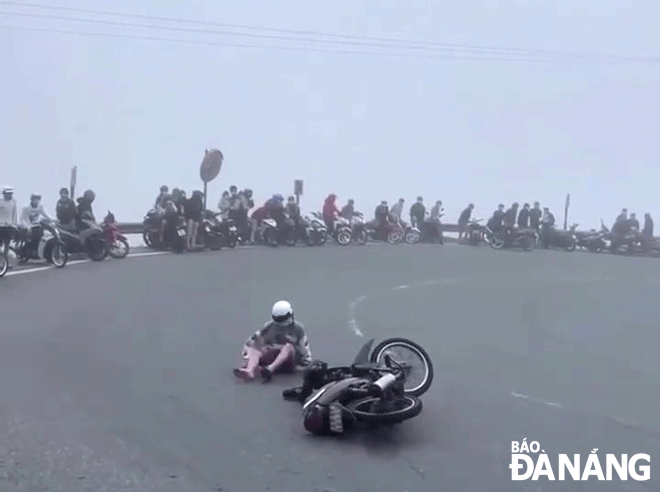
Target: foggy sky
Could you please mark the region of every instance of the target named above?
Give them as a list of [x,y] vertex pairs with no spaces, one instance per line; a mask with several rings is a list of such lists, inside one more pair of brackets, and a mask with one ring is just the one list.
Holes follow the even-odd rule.
[[[78,193],[89,187],[97,191],[96,216],[110,208],[120,221],[140,220],[153,203],[161,184],[201,190],[197,171],[205,148],[218,147],[225,153],[225,165],[218,179],[210,184],[210,204],[216,205],[221,192],[231,184],[252,188],[259,203],[275,192],[291,195],[294,179],[305,179],[304,209],[319,209],[327,192],[337,192],[341,204],[354,197],[358,208],[371,214],[380,199],[442,199],[448,212],[447,221],[452,223],[469,201],[476,204],[475,216],[488,217],[499,202],[538,200],[552,208],[561,224],[565,194],[572,193],[571,220],[594,228],[602,216],[609,224],[622,206],[660,218],[660,204],[656,198],[660,125],[657,117],[660,64],[556,64],[339,54],[181,44],[0,29],[0,183],[13,185],[21,206],[32,191],[44,194],[44,203],[52,210],[60,187],[68,184],[70,166],[79,165]],[[264,2],[198,2],[99,0],[92,2],[53,0],[50,4],[269,27],[489,46],[651,56],[660,54],[660,4],[656,1],[525,1],[482,1],[442,2],[404,1]],[[184,34],[1,15],[0,25],[136,34],[183,38]],[[195,34],[196,39],[246,43],[244,38]],[[59,14],[0,4],[1,11]],[[294,44],[260,39],[247,41],[259,44],[289,46]],[[348,49],[341,46],[325,46],[330,52]]]

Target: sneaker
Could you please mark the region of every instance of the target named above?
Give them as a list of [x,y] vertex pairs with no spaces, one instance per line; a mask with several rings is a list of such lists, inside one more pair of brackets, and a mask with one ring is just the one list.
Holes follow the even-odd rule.
[[236,378],[242,379],[246,381],[251,381],[255,378],[249,374],[246,370],[240,368],[236,368],[232,371]]

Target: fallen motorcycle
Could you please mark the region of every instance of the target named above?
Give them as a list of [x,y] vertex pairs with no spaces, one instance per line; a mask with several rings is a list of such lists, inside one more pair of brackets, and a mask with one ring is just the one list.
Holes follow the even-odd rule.
[[[370,340],[362,347],[351,366],[330,368],[324,362],[316,361],[304,372],[303,386],[283,391],[283,398],[303,403],[303,420],[305,430],[315,434],[341,434],[346,429],[359,422],[370,424],[396,424],[415,417],[422,412],[422,402],[418,398],[430,388],[433,378],[433,366],[429,356],[421,346],[404,338],[393,338],[383,341],[371,351],[374,340]],[[418,363],[404,362],[411,359]]]
[[608,245],[606,238],[609,232],[605,226],[602,223],[600,232],[595,230],[587,231],[578,231],[576,230],[579,224],[573,224],[570,229],[575,236],[578,247],[586,249],[591,252],[599,253],[607,249]]

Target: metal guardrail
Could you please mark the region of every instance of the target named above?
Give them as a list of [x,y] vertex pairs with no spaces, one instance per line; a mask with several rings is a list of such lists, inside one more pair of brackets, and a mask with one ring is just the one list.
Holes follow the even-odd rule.
[[[117,224],[119,232],[126,235],[141,234],[144,232],[143,223],[119,223]],[[459,231],[458,224],[443,224],[443,228],[444,232],[448,232],[455,233]]]

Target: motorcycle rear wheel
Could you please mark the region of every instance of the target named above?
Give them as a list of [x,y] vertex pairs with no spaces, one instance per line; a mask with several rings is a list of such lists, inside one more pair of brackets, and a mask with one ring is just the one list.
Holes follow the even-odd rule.
[[404,384],[404,394],[418,397],[425,393],[430,387],[433,381],[434,375],[434,368],[430,357],[426,351],[418,344],[408,339],[399,337],[397,338],[390,338],[383,341],[376,346],[372,351],[370,357],[370,362],[378,364],[384,364],[384,357],[388,350],[397,347],[404,348],[418,357],[423,362],[424,366],[425,375],[420,384],[411,388]]
[[419,242],[420,238],[420,233],[416,231],[408,231],[405,235],[405,242],[408,244],[415,244]]
[[91,260],[96,262],[105,260],[108,255],[108,245],[106,241],[103,237],[99,236],[95,236],[88,239],[86,245],[86,250],[88,255]]
[[123,239],[117,239],[109,248],[109,255],[113,258],[118,259],[122,259],[127,257],[130,251],[130,247],[127,240],[122,238]]
[[351,234],[349,231],[345,230],[341,230],[337,235],[336,239],[338,244],[342,246],[346,246],[350,244],[352,239]]
[[504,248],[504,239],[502,235],[500,234],[493,234],[490,239],[489,245],[494,249],[499,250]]
[[396,424],[415,417],[421,413],[422,409],[422,402],[416,396],[404,395],[403,397],[390,403],[396,407],[387,411],[380,411],[377,407],[381,399],[378,397],[370,397],[358,400],[348,405],[348,409],[357,420],[365,423],[384,424]]
[[403,239],[403,232],[397,229],[398,230],[391,231],[387,236],[387,242],[392,245],[396,245],[400,244]]
[[529,252],[533,251],[535,247],[535,241],[533,237],[529,236],[524,236],[520,241],[521,246],[524,251]]
[[48,261],[53,264],[57,268],[62,268],[67,265],[68,259],[68,253],[63,244],[55,243],[50,249],[47,255]]
[[6,252],[2,252],[1,254],[0,252],[0,278],[4,277],[7,272],[9,268],[9,260],[8,255]]

